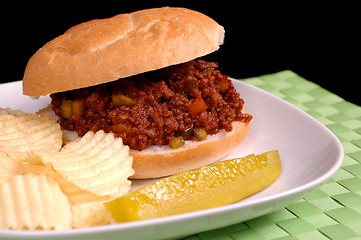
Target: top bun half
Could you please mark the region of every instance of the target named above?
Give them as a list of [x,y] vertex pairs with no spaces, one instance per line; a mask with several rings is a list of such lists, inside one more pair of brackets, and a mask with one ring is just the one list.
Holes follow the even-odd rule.
[[62,35],[47,43],[32,56],[26,67],[23,80],[23,94],[31,96],[36,96],[76,89],[114,81],[118,79],[146,72],[189,61],[216,51],[223,42],[224,38],[224,28],[212,19],[201,13],[183,8],[164,7],[144,10],[126,14],[120,14],[108,19],[94,20],[79,24],[69,29]]

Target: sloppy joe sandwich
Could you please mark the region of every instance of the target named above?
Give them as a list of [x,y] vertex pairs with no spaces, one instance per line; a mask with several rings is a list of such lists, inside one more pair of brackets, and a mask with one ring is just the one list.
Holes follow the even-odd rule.
[[[164,7],[139,11],[128,14],[120,14],[108,19],[94,20],[77,25],[68,30],[62,35],[47,43],[33,55],[26,66],[23,82],[24,95],[35,96],[51,94],[51,106],[48,110],[52,111],[63,129],[82,137],[89,131],[95,132],[101,130],[112,133],[130,147],[130,153],[133,157],[134,178],[152,178],[170,175],[178,172],[197,168],[218,161],[241,143],[247,134],[251,117],[244,109],[244,101],[236,91],[227,75],[220,73],[217,62],[208,62],[199,58],[218,50],[224,39],[224,28],[212,19],[198,12],[183,8]],[[43,115],[52,115],[45,111],[41,111]]]

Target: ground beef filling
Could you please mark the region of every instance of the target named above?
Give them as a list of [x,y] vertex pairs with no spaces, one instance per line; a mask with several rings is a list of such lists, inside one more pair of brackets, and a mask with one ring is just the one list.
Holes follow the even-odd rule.
[[232,121],[240,121],[249,122],[253,116],[242,113],[243,101],[226,75],[222,75],[217,69],[218,64],[214,62],[208,62],[201,60],[195,60],[189,62],[169,67],[163,69],[118,80],[113,82],[76,90],[52,94],[52,108],[59,118],[60,125],[64,129],[77,132],[81,136],[90,131],[104,130],[106,132],[113,132],[117,137],[121,137],[126,145],[132,149],[143,150],[149,146],[169,144],[172,139],[180,133],[186,133],[195,128],[202,128],[209,134],[215,134],[221,129],[232,131]]

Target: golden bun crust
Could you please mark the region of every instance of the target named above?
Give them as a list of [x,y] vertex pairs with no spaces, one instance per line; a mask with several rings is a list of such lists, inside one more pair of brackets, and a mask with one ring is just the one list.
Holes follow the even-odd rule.
[[94,20],[77,25],[69,29],[62,35],[47,43],[32,56],[26,67],[23,80],[23,94],[31,96],[36,96],[91,86],[146,72],[189,61],[208,54],[218,49],[223,42],[224,36],[224,29],[217,22],[205,15],[195,11],[183,8],[164,7],[144,10],[126,14],[120,14],[108,19]]
[[133,169],[135,170],[135,174],[130,178],[135,179],[142,179],[162,177],[175,174],[180,172],[194,169],[216,162],[233,150],[242,142],[248,133],[249,123],[236,121],[232,123],[233,129],[230,133],[223,130],[217,134],[208,136],[206,140],[198,142],[194,141],[186,141],[186,144],[182,147],[178,149],[171,149],[168,145],[164,146],[152,146],[142,151],[130,150],[130,153],[133,157]]

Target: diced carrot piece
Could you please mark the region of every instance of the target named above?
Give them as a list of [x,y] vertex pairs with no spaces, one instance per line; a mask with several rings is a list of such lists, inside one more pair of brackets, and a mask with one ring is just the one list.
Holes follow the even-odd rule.
[[193,103],[189,111],[190,115],[194,118],[195,117],[199,114],[207,109],[207,105],[201,96],[198,96]]

